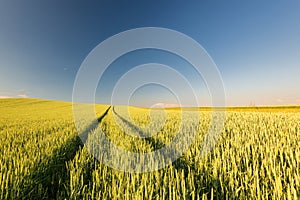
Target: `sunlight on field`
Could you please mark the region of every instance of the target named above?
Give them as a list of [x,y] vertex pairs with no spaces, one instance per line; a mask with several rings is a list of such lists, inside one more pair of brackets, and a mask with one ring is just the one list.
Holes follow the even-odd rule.
[[[192,117],[183,123],[184,131],[196,130],[197,134],[195,140],[188,150],[177,160],[170,165],[162,169],[147,173],[131,173],[119,171],[104,165],[87,152],[91,147],[104,148],[105,144],[97,143],[99,135],[95,129],[90,131],[85,148],[79,137],[73,121],[72,103],[31,99],[1,99],[0,104],[0,199],[41,199],[45,198],[68,199],[216,199],[230,198],[245,199],[300,199],[300,113],[298,107],[256,108],[227,108],[225,127],[213,151],[201,159],[201,145],[211,122],[211,113],[209,107],[196,112],[199,108],[185,109],[189,112],[198,113],[200,121],[195,121]],[[115,106],[110,109],[105,105],[95,105],[97,117],[103,117],[97,129],[101,129],[112,142],[122,149],[133,152],[151,152],[169,144],[180,130],[181,120],[181,109],[170,109],[162,110],[121,107]],[[82,122],[82,126],[87,126],[86,122]]]

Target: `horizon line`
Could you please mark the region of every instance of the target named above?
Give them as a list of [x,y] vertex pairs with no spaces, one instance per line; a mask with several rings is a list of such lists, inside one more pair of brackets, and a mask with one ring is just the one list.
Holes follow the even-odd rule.
[[[300,107],[300,104],[286,104],[266,105],[240,105],[234,106],[230,105],[223,107],[225,106],[185,106],[165,107],[151,107],[145,106],[131,105],[127,105],[117,104],[115,105],[103,103],[95,103],[95,105],[101,105],[120,106],[126,106],[139,108],[150,109],[148,108],[157,109],[165,109],[192,108],[215,108],[219,109],[226,108],[274,108],[285,107],[287,108]],[[74,103],[76,102],[53,99],[31,98],[33,97],[3,97],[5,98],[0,98],[0,100],[13,100],[18,99],[35,100],[52,101],[68,103]],[[91,103],[81,102],[77,102],[75,103],[86,104],[93,104]]]

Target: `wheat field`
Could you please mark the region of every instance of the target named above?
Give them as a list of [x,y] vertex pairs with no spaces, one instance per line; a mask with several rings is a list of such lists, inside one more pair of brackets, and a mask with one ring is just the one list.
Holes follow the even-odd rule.
[[[188,120],[182,121],[181,117],[182,109],[165,109],[165,110],[103,105],[95,105],[96,116],[101,119],[95,128],[91,129],[87,135],[87,140],[83,143],[74,123],[72,108],[72,103],[34,99],[1,99],[0,104],[0,199],[133,199],[300,199],[300,107],[228,108],[226,112],[226,120],[222,131],[212,151],[205,156],[201,157],[201,146],[211,121],[211,109],[187,108]],[[168,145],[175,138],[181,124],[186,134],[196,131],[196,135],[192,144],[177,160],[163,168],[145,173],[138,173],[121,171],[108,166],[92,155],[90,149],[103,149],[105,144],[101,143],[101,137],[98,130],[102,130],[110,141],[125,151],[140,153],[145,153],[154,151]],[[151,137],[136,137],[133,135],[146,135],[151,133]],[[199,117],[199,121],[194,120],[195,113]],[[127,164],[125,160],[119,160],[120,164]],[[82,122],[82,127],[87,126],[86,122]],[[155,129],[158,133],[152,134]],[[159,127],[163,120],[163,126]]]

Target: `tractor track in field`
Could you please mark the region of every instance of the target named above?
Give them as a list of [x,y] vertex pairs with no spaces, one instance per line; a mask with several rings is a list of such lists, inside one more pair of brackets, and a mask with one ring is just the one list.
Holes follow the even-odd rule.
[[112,110],[115,115],[125,124],[134,132],[136,132],[151,145],[154,149],[159,149],[166,145],[163,142],[156,140],[152,137],[147,137],[147,136],[140,127],[137,126],[132,123],[126,119],[116,112],[114,106]]
[[103,114],[92,122],[79,136],[82,142],[82,145],[81,146],[83,147],[87,139],[89,134],[91,131],[96,129],[99,124],[100,124],[103,119],[108,113],[111,108],[111,106],[109,106]]
[[[208,174],[212,173],[204,170],[201,173],[197,174],[196,171],[196,167],[194,163],[190,163],[186,158],[184,155],[182,155],[172,163],[172,165],[176,170],[181,171],[183,171],[186,177],[191,171],[196,174],[195,175],[195,179],[194,181],[198,183],[200,179],[201,181],[201,176],[203,176],[203,174]],[[144,137],[144,138],[154,149],[155,150],[159,149],[165,146],[165,145],[162,141],[154,139],[153,137],[145,137],[146,136],[145,132],[144,134],[141,128],[135,125],[126,119],[116,112],[114,106],[111,111],[121,120],[133,131],[138,132],[140,136]],[[197,188],[198,191],[202,191],[200,193],[202,194],[209,193],[210,189],[205,191],[202,187],[201,189],[201,184],[199,184],[199,188]],[[218,186],[217,190],[221,191],[220,185],[221,185],[220,181],[218,179],[214,179],[213,182]],[[221,197],[225,199],[225,193],[222,192]]]
[[[24,188],[24,192],[20,195],[22,200],[28,197],[39,199],[43,198],[44,200],[45,196],[34,196],[38,193],[39,195],[37,185],[39,185],[45,188],[46,194],[46,199],[56,199],[60,195],[64,194],[66,195],[65,186],[67,186],[70,180],[70,174],[67,168],[66,163],[73,160],[79,150],[80,151],[82,149],[85,143],[88,136],[89,132],[97,128],[97,127],[110,110],[111,106],[109,106],[103,114],[92,122],[85,130],[81,135],[76,135],[75,137],[71,137],[60,147],[54,150],[49,158],[49,162],[45,165],[42,166],[43,170],[44,171],[40,171],[41,166],[39,164],[33,169],[31,174],[24,178],[35,180],[39,184],[34,185],[28,185]],[[63,180],[63,182],[60,181]]]

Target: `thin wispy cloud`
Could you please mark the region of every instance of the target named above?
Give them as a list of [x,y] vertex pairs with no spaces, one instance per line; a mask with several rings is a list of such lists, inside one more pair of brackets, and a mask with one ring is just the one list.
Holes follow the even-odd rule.
[[155,108],[167,108],[176,107],[180,107],[180,105],[178,104],[164,103],[157,103],[152,106],[150,107]]
[[26,91],[22,90],[19,90],[15,92],[0,92],[0,99],[13,98],[29,98],[29,96]]
[[0,96],[0,99],[12,98],[14,97],[8,96]]
[[275,100],[280,103],[284,102],[284,100],[279,98],[280,99]]
[[16,96],[18,96],[18,97],[22,98],[26,98],[30,97],[26,94],[20,94]]

